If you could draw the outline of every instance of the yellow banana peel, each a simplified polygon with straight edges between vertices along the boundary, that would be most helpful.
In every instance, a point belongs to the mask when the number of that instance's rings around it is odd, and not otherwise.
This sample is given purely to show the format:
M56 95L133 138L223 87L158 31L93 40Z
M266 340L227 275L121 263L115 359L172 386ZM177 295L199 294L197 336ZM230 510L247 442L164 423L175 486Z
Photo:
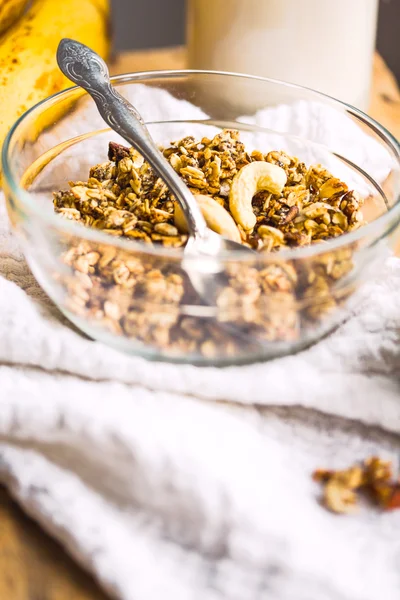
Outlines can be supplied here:
M110 12L110 4L109 0L92 0L95 5L105 14L108 16Z
M2 66L0 82L0 147L3 143L6 134L17 118L29 108L48 96L72 85L70 81L61 74L56 62L56 51L60 40L64 37L73 38L89 46L106 59L109 51L107 11L108 0L36 0L23 17L0 39L0 62ZM33 136L55 120L66 107L54 106L44 113L35 125Z
M4 33L23 13L28 3L28 0L0 0L0 35ZM101 0L94 0L99 1Z

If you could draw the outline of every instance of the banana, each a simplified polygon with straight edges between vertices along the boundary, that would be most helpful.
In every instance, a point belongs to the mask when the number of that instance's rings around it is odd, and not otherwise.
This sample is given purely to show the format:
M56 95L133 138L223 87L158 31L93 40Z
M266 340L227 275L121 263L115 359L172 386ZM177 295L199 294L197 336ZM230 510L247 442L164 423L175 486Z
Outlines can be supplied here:
M7 33L0 42L0 62L2 66L0 82L0 147L13 122L29 108L46 97L71 85L70 81L63 76L56 63L56 52L59 41L64 37L74 38L91 47L106 59L109 50L108 27L105 11L107 4L106 0L35 0L32 6L20 20Z
M109 0L92 0L92 1L104 14L109 15L110 9L110 5Z
M0 35L8 29L22 14L26 6L27 6L28 0L0 0Z

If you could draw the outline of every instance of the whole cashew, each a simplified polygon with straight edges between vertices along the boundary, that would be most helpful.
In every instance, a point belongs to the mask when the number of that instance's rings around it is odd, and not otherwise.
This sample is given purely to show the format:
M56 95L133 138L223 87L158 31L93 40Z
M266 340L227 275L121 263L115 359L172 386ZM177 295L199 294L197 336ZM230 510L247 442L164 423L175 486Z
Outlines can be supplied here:
M241 225L245 231L252 231L256 223L256 217L253 211L252 204L252 200L255 194L265 190L273 194L280 194L286 184L287 180L286 172L280 167L274 164L262 161L255 161L242 167L233 180L230 192L229 201L230 210L237 224Z
M241 239L240 233L233 219L226 209L211 197L203 195L194 195L195 198L198 203L209 228L227 238L240 243ZM179 231L184 233L188 233L187 224L183 212L178 203L176 201L174 209L174 222Z

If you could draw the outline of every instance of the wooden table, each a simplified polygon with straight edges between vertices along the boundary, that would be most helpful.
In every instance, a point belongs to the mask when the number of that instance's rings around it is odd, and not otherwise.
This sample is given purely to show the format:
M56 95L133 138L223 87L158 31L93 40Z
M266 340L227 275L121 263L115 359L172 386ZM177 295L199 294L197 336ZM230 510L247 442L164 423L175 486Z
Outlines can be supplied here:
M106 596L102 593L91 578L73 563L60 546L49 538L39 527L26 517L10 498L6 491L0 487L0 600L106 600ZM397 84L381 58L377 56L374 65L374 78L371 114L391 131L396 137L400 139L400 94ZM118 73L159 69L181 69L185 63L185 53L182 47L170 50L162 50L140 53L128 53L121 56L111 64L111 69L114 74Z

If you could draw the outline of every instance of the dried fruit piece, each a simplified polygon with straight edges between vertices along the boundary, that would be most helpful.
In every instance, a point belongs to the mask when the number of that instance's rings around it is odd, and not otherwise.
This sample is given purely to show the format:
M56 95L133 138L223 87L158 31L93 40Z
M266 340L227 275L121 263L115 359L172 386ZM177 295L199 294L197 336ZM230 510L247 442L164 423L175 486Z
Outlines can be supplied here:
M385 509L388 510L392 510L399 509L400 507L400 483L397 483L392 486L390 497L385 505Z
M114 142L110 142L109 144L108 157L110 161L113 161L117 163L123 159L124 158L129 157L129 148L122 145Z

